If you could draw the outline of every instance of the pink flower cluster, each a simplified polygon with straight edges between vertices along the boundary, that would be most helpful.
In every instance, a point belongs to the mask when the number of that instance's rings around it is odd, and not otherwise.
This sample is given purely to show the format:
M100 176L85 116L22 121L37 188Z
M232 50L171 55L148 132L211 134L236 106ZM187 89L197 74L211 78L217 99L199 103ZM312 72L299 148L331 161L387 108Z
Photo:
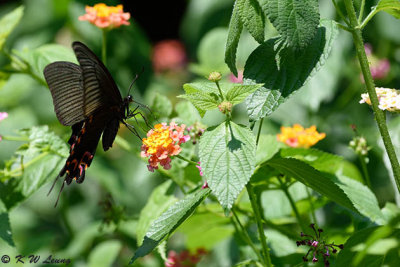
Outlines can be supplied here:
M205 250L201 248L197 249L196 253L193 253L193 254L186 250L182 251L178 254L177 252L173 251L169 251L168 255L168 259L166 263L165 261L165 266L168 267L194 267L200 260L203 255L207 254L206 250Z
M79 20L84 21L88 21L92 24L100 28L107 28L111 29L120 27L122 25L129 25L130 13L126 12L124 14L122 5L112 6L108 6L103 3L100 3L93 6L93 7L87 5L85 9L87 13L79 17Z
M390 70L390 63L388 59L380 59L373 54L372 51L372 47L371 45L367 43L364 47L368 60L370 64L370 68L371 74L373 79L382 79L386 77ZM361 76L361 80L364 82L362 75Z
M165 123L155 125L147 134L147 138L143 138L142 142L141 153L141 157L149 157L148 164L149 162L148 168L152 173L154 169L158 169L158 163L165 169L167 170L171 168L171 156L177 156L181 151L180 145L190 140L190 135L184 135L185 125L178 126L175 122L171 122L169 126Z

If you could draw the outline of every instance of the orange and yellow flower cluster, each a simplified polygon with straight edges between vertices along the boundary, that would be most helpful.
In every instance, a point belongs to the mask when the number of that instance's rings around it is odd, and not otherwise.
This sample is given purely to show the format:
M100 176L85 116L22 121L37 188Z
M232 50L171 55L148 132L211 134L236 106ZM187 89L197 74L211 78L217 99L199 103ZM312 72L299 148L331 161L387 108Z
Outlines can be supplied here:
M112 6L108 6L104 3L100 3L93 6L93 7L87 5L85 9L87 13L79 17L79 20L84 21L88 21L96 26L100 28L107 28L111 29L120 27L122 25L129 25L130 13L126 12L124 14L122 5Z
M169 126L165 123L155 125L147 134L147 138L143 138L142 142L141 153L141 157L150 157L148 161L149 165L148 166L149 171L153 171L158 168L158 163L165 169L171 169L171 156L177 156L181 151L180 145L190 140L190 135L184 135L185 127L187 127L183 124L180 126L173 122L171 122Z
M299 124L294 124L293 127L281 127L281 133L277 135L277 139L282 142L292 147L297 147L308 148L314 145L319 141L326 137L326 133L318 133L314 125L310 127L305 129Z

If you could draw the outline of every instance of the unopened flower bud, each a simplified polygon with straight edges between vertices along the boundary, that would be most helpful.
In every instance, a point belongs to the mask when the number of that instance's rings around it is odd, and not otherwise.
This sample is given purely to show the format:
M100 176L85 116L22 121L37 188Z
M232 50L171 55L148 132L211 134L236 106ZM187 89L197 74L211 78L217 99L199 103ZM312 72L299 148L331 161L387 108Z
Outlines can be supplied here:
M232 109L233 106L231 102L227 101L223 101L218 107L220 111L221 112L226 115L230 113L231 113Z
M222 76L222 74L218 72L214 71L213 73L212 71L209 75L208 80L209 80L213 82L217 82L221 80Z

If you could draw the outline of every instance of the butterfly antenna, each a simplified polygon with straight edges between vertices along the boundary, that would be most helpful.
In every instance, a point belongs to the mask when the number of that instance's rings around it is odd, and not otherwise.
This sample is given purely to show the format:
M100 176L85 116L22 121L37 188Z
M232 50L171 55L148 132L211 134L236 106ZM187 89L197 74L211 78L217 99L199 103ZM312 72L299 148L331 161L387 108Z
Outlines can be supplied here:
M60 190L55 204L54 207L56 207L58 203L62 192L64 188L65 182L63 182Z
M130 93L130 91L133 85L139 77L144 71L144 68L143 65L141 71L137 74L136 75L134 79L132 81L129 87L128 92L128 96Z
M52 185L47 195L48 197L49 195L53 189L56 183L60 177L60 175L58 175Z

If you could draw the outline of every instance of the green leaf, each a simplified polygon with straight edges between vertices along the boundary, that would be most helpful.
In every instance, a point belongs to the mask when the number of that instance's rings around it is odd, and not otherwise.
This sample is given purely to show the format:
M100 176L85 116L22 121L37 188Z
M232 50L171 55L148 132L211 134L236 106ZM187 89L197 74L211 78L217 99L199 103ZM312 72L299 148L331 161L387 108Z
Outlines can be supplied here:
M170 193L171 189L172 181L168 180L154 189L145 206L140 213L139 219L136 232L137 234L137 242L139 247L141 245L144 237L153 220L159 217L169 207L178 200Z
M219 103L222 101L215 83L208 82L206 83L196 83L184 84L183 87L186 93L185 95L181 95L177 97L188 99L195 107L196 107L201 117L203 117L206 111L218 108ZM222 92L225 92L230 85L228 84L222 83L220 84Z
M153 100L153 104L152 104L151 108L158 117L162 117L165 118L169 117L172 112L172 104L170 100L165 96L158 93L157 92Z
M343 175L352 179L356 180L360 182L364 182L362 177L356 166L337 155L332 154L325 152L312 148L283 148L280 152L280 156L286 158L295 158L304 162L308 164L319 171L328 173L336 175L336 176Z
M342 189L341 189L330 179L310 166L298 160L294 159L273 158L267 162L268 165L278 170L282 173L290 177L294 178L318 192L341 205L350 209L355 210L351 202Z
M279 150L283 146L282 142L277 141L277 139L276 135L260 135L259 141L257 146L256 157L256 165L259 165L265 162L274 156Z
M234 233L234 227L230 224L231 222L230 218L220 216L213 213L207 212L203 213L195 214L182 224L178 231L184 233L186 237L186 241L185 244L187 249L191 250L195 250L199 248L203 248L207 250L212 250L216 244L229 237Z
M13 241L10 223L9 220L9 214L6 212L1 212L0 215L0 238L4 240L7 244L13 247L15 247L15 245Z
M295 91L301 88L312 75L325 63L330 51L337 32L336 24L332 21L322 21L315 37L311 43L301 51L296 51L288 47L283 47L279 39L271 39L260 45L249 57L246 63L244 74L244 84L257 84L264 83L264 86L258 89L246 99L248 113L251 120L257 120L271 114L281 104Z
M264 15L260 6L257 0L237 0L236 4L238 8L240 18L242 22L246 28L257 42L260 43L264 42L264 34L265 20Z
M118 255L122 247L122 245L120 241L114 240L110 240L101 243L94 248L91 252L89 256L89 260L88 265L90 267L103 267L112 266Z
M343 175L334 176L328 173L322 173L305 163L296 159L290 158L273 158L267 162L268 165L278 170L288 176L292 177L339 204L352 210L356 210L361 214L367 217L373 221L381 224L385 223L385 219L379 207L378 202L374 194L367 187L355 180L349 178Z
M23 145L17 150L15 155L10 164L0 171L0 198L8 210L27 198L35 192L46 182L49 177L56 178L56 173L60 170L69 151L64 141L53 133L49 131L47 126L33 127L29 129L20 130L19 134L29 142Z
M268 0L262 2L263 8L267 13L269 19L281 35L281 37L286 43L295 48L304 48L312 42L315 35L316 35L320 17L318 4L318 0L304 0L300 1L296 0Z
M0 50L2 50L7 38L17 25L23 16L24 8L23 6L20 6L0 19Z
M241 19L239 15L238 6L238 1L235 1L234 7L232 13L231 19L230 20L228 34L225 51L225 62L228 66L233 74L237 77L238 75L236 64L236 54L241 33L243 29L243 27Z
M190 194L185 196L185 198L179 201L174 204L166 211L152 223L148 231L145 236L142 244L135 253L130 262L131 265L137 258L142 257L148 254L162 242L165 238L173 233L194 211L208 195L210 193L210 189L206 188L204 189L200 189Z
M226 94L226 100L227 100L233 104L233 105L238 104L244 101L246 97L262 86L264 84L250 85L243 85L240 84L232 86Z
M182 102L178 102L175 106L175 110L177 114L179 119L185 124L188 125L192 125L196 122L200 121L201 119L198 112L192 103L188 101L180 101Z
M384 11L390 14L395 17L395 18L400 19L400 1L398 0L380 0L377 5L373 7L371 12L372 14L372 16L379 12L380 11Z
M13 50L13 54L14 53L28 64L32 73L36 76L44 81L43 69L49 64L56 61L67 61L77 63L76 58L71 48L56 44L47 44L32 50L24 50L20 51L16 50Z
M390 266L398 266L398 252L400 248L400 229L391 229L389 225L384 226L380 226L364 229L353 234L344 245L344 249L341 250L335 262L335 266L367 266L371 267Z
M230 121L228 121L216 127L207 130L200 140L199 155L202 169L209 186L225 210L230 209L237 197L249 180L254 171L255 153L256 149L255 138L251 130L244 126L238 125Z

